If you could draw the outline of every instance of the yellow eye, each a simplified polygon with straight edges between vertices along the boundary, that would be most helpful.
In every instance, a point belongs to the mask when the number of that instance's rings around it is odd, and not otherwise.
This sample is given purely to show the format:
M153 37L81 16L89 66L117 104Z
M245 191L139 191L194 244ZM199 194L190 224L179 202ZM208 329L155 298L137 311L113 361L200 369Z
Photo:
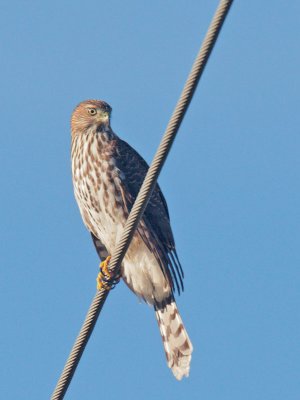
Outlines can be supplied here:
M96 115L97 111L95 108L90 108L92 109L88 109L89 114L93 116Z

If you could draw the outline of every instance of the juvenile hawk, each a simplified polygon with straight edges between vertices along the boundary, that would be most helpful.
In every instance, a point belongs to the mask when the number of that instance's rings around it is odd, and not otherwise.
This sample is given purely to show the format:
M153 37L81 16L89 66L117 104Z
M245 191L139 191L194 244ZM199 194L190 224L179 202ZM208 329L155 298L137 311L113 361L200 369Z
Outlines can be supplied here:
M136 151L113 132L110 126L111 107L103 101L95 100L81 102L74 110L71 120L72 146L72 171L75 196L84 222L91 234L98 253L102 260L113 252L147 171L148 165ZM166 201L158 185L156 186L126 254L121 267L121 276L129 288L138 296L154 307L167 359L168 365L177 379L188 376L193 347L184 326L174 299L174 292L183 290L183 272L177 256Z

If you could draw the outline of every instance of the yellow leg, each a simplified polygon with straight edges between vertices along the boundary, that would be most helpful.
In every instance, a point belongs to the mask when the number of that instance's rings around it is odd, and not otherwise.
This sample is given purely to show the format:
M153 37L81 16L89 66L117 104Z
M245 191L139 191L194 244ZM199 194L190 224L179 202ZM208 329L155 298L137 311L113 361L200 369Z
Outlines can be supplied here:
M110 272L109 272L108 268L109 262L111 258L111 256L107 256L107 258L99 264L101 265L99 266L101 271L103 271L104 275L109 278L111 278Z
M111 274L108 269L109 262L111 258L111 256L108 256L104 261L100 263L100 271L98 275L96 280L97 282L97 290L105 289L106 290L110 290L112 287L111 283L107 282L110 280L112 280L113 276Z

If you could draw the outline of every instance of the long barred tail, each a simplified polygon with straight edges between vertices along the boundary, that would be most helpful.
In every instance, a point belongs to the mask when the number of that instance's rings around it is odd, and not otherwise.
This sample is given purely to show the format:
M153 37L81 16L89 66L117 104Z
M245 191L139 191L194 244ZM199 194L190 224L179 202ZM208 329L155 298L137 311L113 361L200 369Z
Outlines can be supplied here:
M162 338L168 364L177 380L181 380L183 376L188 377L190 368L191 356L193 349L192 344L185 329L175 301L170 302L172 303L166 305L164 308L156 309L156 316Z

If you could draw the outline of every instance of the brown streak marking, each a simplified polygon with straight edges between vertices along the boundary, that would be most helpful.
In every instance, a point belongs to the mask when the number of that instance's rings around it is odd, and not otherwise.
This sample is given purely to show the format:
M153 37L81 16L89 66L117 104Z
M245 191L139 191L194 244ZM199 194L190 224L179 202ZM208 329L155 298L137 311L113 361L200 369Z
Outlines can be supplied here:
M97 168L101 169L101 162L97 159L95 159L95 163L96 167L99 167Z
M91 153L91 150L92 140L89 140L88 143L87 147L87 151L86 152L89 157Z
M173 335L175 338L178 338L180 335L184 330L183 324L180 324L177 330Z
M178 316L178 312L177 309L174 309L174 311L170 316L170 320L175 320L176 316L177 314Z
M169 354L169 352L168 354L165 350L165 354L168 362L172 359L171 358ZM174 365L174 364L173 363L173 365Z
M182 351L184 351L190 348L188 341L187 340L178 348Z

